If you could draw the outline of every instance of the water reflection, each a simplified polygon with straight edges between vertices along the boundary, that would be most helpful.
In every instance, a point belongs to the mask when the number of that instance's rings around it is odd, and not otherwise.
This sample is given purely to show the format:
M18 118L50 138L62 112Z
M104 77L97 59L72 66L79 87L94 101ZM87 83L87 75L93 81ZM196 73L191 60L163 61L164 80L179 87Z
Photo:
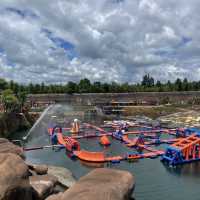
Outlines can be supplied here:
M104 163L95 163L83 161L80 161L81 166L82 165L93 169L94 168L99 168L104 167Z
M200 162L197 161L193 163L189 163L182 165L178 165L173 167L163 163L163 165L167 171L168 172L176 176L190 176L195 178L199 178L200 176Z

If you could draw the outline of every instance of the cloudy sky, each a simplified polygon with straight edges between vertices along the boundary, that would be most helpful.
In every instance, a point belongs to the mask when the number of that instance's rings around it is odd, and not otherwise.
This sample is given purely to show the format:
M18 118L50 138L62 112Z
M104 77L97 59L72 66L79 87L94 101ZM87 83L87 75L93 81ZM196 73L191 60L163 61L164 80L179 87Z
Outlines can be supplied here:
M112 81L134 83L140 81L142 77L145 73L149 73L157 79L163 81L186 77L191 80L200 80L200 0L82 0L0 0L0 77L17 81L23 83L33 82L58 83L64 83L68 81L78 81L82 78L87 78L93 81L111 82Z

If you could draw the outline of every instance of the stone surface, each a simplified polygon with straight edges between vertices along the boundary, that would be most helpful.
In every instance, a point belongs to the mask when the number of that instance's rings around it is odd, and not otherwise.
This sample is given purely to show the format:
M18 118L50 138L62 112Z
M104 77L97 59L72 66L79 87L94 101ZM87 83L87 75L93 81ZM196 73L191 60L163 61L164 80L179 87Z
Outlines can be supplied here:
M48 166L47 165L43 165L31 164L27 163L28 166L31 171L33 171L38 175L43 175L47 174L48 170Z
M24 162L19 156L11 153L0 153L0 200L33 200L37 197L35 192L31 186L30 187L28 175L29 174L27 165Z
M25 157L23 151L24 150L20 147L12 143L7 139L3 138L0 138L0 153L13 153L18 155L22 158L24 159Z
M48 166L48 173L49 175L53 175L58 178L59 183L67 188L68 188L75 184L76 181L71 172L71 171L65 168L61 167L52 166Z
M58 181L56 177L49 175L38 175L34 176L30 176L30 183L31 185L37 193L40 199L44 199L48 196L54 192L54 188L56 184Z
M0 119L0 136L5 138L11 136L11 134L17 131L24 130L28 130L26 129L30 128L30 124L23 113L16 113L13 112L9 113L3 113L3 114Z
M44 200L61 200L61 199L63 195L63 193L61 192L57 194L55 194L50 196L46 199Z
M188 111L183 112L179 112L169 115L163 116L157 119L161 122L161 123L163 126L174 127L196 127L200 128L200 118L199 111L190 110Z
M54 198L54 200L109 200L122 200L129 199L132 192L134 188L134 177L129 172L125 171L111 169L103 168L99 168L101 169L96 169L91 172L87 175L83 177L75 184L65 192L64 193L61 197Z

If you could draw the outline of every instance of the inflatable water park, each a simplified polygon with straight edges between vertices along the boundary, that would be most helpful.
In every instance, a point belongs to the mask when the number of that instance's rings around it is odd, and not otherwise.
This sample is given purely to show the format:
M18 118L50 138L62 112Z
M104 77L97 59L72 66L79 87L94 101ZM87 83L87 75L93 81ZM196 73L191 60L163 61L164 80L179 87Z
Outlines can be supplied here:
M62 127L54 124L53 126L49 125L48 132L51 144L47 147L53 147L64 148L71 156L83 161L89 162L100 163L110 162L113 163L118 163L122 161L131 161L148 158L154 159L160 157L162 162L172 166L200 160L200 130L195 128L183 128L169 129L165 128L148 126L129 121L114 121L104 122L104 124L99 126L87 123L81 123L78 119L74 119L71 127ZM96 152L86 150L81 148L81 140L85 138L89 139L92 138L98 138L99 144L105 148L111 148L113 139L120 141L119 145L123 145L130 149L128 152L122 155L108 156L104 150ZM159 148L161 144L166 144L164 149ZM164 139L160 136L165 135ZM132 149L136 151L131 152ZM33 149L26 149L28 150L34 150Z

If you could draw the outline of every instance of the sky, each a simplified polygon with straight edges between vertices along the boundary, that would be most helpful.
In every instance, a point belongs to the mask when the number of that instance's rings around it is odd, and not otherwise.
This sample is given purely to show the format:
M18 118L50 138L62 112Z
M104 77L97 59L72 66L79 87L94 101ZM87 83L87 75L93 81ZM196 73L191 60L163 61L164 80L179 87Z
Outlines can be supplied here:
M56 84L65 83L69 81L78 81L86 77L92 81L110 82L115 81L121 83L125 82L134 83L140 82L144 74L148 73L157 80L164 81L170 80L173 81L177 78L182 78L186 77L190 80L200 80L200 11L200 0L83 0L0 0L0 77L16 81L20 83L39 83L44 82L48 84Z

